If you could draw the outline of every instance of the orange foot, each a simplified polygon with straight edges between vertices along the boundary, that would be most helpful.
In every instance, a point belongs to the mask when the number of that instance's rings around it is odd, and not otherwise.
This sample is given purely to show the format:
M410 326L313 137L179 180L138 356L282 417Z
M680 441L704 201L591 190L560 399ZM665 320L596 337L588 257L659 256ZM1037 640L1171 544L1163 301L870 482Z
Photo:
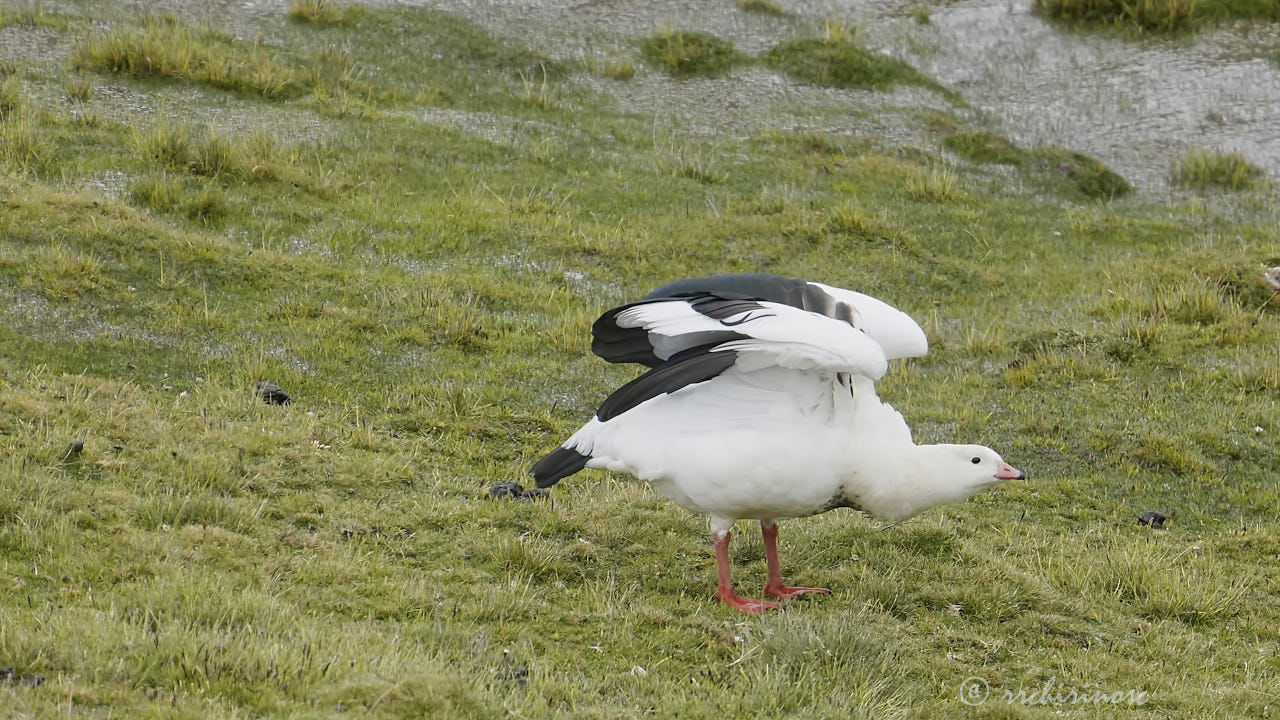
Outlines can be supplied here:
M758 614L768 610L774 610L782 608L778 603L760 600L750 600L739 596L730 589L718 589L717 594L717 599L735 609L746 614Z
M787 586L779 582L774 583L772 582L765 586L764 591L765 595L782 600L789 600L807 594L830 594L830 590L825 588L801 587L795 587Z

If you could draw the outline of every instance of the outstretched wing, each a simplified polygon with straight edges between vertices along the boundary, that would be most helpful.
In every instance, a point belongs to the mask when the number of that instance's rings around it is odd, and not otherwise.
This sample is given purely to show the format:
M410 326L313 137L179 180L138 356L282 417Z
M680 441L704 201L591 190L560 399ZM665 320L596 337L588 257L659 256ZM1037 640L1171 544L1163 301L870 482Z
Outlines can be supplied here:
M725 299L757 300L780 304L842 322L863 331L880 346L881 351L887 359L920 356L927 352L928 344L923 331L908 315L877 299L861 293L777 275L757 273L712 276L705 278L683 280L655 289L644 302L660 302L679 298L692 299L710 295ZM634 303L606 313L593 325L593 351L602 358L615 363L636 362L655 368L677 353L695 346L735 339L732 328L685 325L683 332L679 327L669 326L665 332L652 332L641 327L623 327L616 322L617 315L638 304Z
M787 305L726 293L700 293L679 298L644 300L611 310L597 322L632 334L633 343L643 337L661 366L677 355L690 349L687 345L695 340L710 353L734 351L738 357L737 363L747 369L775 366L798 370L823 370L858 374L879 379L887 369L887 360L881 347L864 332L848 323Z

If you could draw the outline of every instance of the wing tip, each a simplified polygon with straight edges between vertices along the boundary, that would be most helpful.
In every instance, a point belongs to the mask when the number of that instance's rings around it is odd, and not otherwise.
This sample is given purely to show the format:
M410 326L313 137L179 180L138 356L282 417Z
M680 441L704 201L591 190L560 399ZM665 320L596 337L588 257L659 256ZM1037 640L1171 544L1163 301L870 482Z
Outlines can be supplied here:
M538 488L547 488L554 485L564 478L574 474L585 468L590 456L582 453L571 447L561 446L550 452L540 460L530 469Z

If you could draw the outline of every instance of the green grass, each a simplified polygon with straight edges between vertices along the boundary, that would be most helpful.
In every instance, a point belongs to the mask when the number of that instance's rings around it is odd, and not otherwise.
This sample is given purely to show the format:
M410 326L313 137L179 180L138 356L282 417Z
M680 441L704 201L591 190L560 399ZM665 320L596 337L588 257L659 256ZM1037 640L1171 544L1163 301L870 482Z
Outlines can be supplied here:
M1237 191L1266 186L1266 177L1263 171L1239 153L1217 153L1199 148L1193 148L1175 162L1173 170L1173 181L1178 185L1198 190L1213 188Z
M737 51L730 42L702 32L682 30L668 30L643 40L641 44L642 53L651 62L659 66L669 74L677 77L722 74L734 66L746 62L748 58Z
M762 58L766 65L782 71L801 81L821 86L883 90L899 85L917 85L927 87L953 98L958 97L904 62L888 56L870 52L857 43L856 33L835 22L827 22L825 35L820 38L800 38L782 42L770 49Z
M772 0L739 0L738 5L740 9L749 12L781 17L786 14L785 10L781 4Z
M303 80L293 69L281 65L264 50L258 49L247 55L237 51L229 40L212 32L196 32L168 17L151 23L141 30L117 30L77 45L72 57L72 67L78 70L91 70L141 77L180 79L221 89L258 94L268 98L288 97L301 91Z
M943 132L941 140L944 147L962 157L975 162L1012 165L1031 173L1039 180L1053 186L1066 187L1087 199L1108 200L1125 196L1133 190L1129 182L1097 160L1086 155L1051 146L1029 150L1019 147L1007 139L988 131L956 128L949 118L934 115L931 119L932 128Z
M214 53L294 71L304 81L281 97L209 83L193 68L160 77L86 67L97 93L68 105L64 61L23 55L17 109L0 120L0 605L0 666L44 683L0 682L0 709L14 717L564 717L1055 717L1265 717L1274 710L1280 499L1276 487L1280 303L1259 270L1280 265L1273 219L1136 197L1091 204L1073 177L1101 176L1070 150L1023 149L920 112L909 128L951 150L947 157L894 139L778 130L747 137L656 132L652 117L621 110L543 54L437 10L376 6L341 28L245 14L269 42L254 44L88 2L58 31L63 48L158 33L162 52ZM627 478L589 470L557 486L549 502L489 500L492 482L526 479L529 465L561 442L633 371L590 356L589 327L599 312L677 277L729 271L773 271L863 290L902 307L926 327L931 355L895 365L879 387L923 441L982 441L1032 476L891 528L843 511L784 523L781 558L790 581L834 589L769 616L747 619L717 604L705 522ZM1147 705L1092 708L1004 705L1000 693L1039 690L1049 679L1072 688L1147 692ZM760 535L744 522L732 548L740 592L758 596L766 572ZM978 709L961 703L962 682L983 678L993 696ZM253 394L260 379L282 385L294 402L268 406ZM139 119L109 104L121 92L164 120ZM1165 511L1165 531L1137 525L1138 512Z
M22 83L16 75L11 75L0 81L0 122L9 119L17 114L23 108L23 100Z
M365 6L358 4L346 4L336 3L329 0L289 0L289 17L296 21L320 25L338 25L351 24L362 18L365 14Z
M1146 32L1173 33L1188 30L1207 23L1244 18L1268 20L1280 19L1280 3L1276 0L1136 0L1132 2L1121 0L1037 0L1034 4L1036 11L1049 18L1087 25L1103 25Z

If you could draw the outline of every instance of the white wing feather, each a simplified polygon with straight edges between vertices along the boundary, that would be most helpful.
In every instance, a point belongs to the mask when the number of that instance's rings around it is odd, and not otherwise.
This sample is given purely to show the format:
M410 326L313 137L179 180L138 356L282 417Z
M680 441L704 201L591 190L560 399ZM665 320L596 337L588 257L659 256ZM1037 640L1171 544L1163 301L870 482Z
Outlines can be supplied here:
M815 282L810 283L839 301L851 306L856 312L856 324L875 340L889 359L924 356L928 350L928 341L922 329L909 315L880 300L864 294Z
M615 320L620 328L643 328L650 333L651 342L655 348L692 346L682 341L685 336L694 335L710 342L723 338L726 342L718 347L718 351L736 350L740 355L737 364L745 369L775 366L800 370L824 370L853 373L879 379L887 369L886 353L868 334L844 322L779 303L756 302L756 308L718 319L702 314L681 299L634 306L618 314Z

